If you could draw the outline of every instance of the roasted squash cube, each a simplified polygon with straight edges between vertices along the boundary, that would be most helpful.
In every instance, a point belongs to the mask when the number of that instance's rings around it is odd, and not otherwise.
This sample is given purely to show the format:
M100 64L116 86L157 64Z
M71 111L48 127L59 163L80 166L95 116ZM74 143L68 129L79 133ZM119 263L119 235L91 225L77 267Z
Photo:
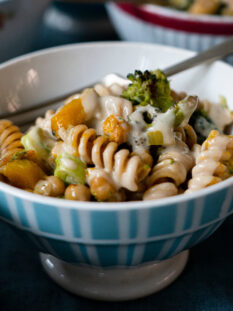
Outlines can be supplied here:
M13 160L7 163L4 167L2 173L8 180L11 185L24 189L33 189L35 185L38 181L39 180L45 177L45 174L43 170L34 162L26 159L21 159L23 160Z
M120 118L115 117L114 115L110 115L103 123L102 128L103 126L104 133L107 137L108 135L109 140L115 142L119 144L121 144L127 141L128 137L129 127L127 123L123 120Z
M52 117L51 122L51 128L55 135L57 135L58 130L61 128L67 129L70 126L75 126L81 124L85 122L86 118L85 112L83 107L81 98L74 98L64 106Z

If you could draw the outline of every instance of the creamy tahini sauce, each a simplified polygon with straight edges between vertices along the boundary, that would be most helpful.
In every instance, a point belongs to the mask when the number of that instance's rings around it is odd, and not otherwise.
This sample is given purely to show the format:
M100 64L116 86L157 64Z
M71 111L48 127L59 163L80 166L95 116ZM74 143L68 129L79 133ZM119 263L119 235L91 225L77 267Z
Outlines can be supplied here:
M103 131L102 125L105 120L111 115L115 115L113 116L119 117L126 121L128 120L128 117L133 111L132 103L125 99L119 97L113 96L103 96L98 98L98 104L96 108L95 114L91 121L87 124L91 127L95 128L97 132L97 134L104 134Z
M72 170L76 170L77 168L77 164L73 161L71 159L65 158L63 158L60 160L62 165L68 169Z
M231 111L227 108L224 107L220 104L210 104L209 108L209 112L208 112L210 119L212 119L217 126L217 128L221 131L223 131L226 125L232 123L233 119L233 117Z
M174 107L172 107L164 113L160 112L157 108L150 105L145 106L137 106L134 111L129 117L129 122L131 126L131 131L129 139L134 151L141 149L147 149L149 144L148 141L148 133L153 132L161 132L163 139L163 145L167 146L175 144L175 140L174 125L176 116ZM185 125L189 120L194 110L196 109L198 101L197 97L189 96L182 101L178 104L179 110L184 114L184 119L180 125L181 126ZM144 120L143 115L146 111L153 121L149 126Z
M129 123L131 126L131 131L129 137L130 144L132 145L134 151L136 152L137 150L144 149L144 150L149 148L148 137L147 133L151 132L160 131L163 136L163 144L166 145L174 144L174 125L173 127L175 117L173 109L171 109L164 113L159 112L157 108L147 105L149 106L141 106L137 107L135 111L129 116ZM147 123L144 121L143 114L145 111L150 115L153 120L149 128Z

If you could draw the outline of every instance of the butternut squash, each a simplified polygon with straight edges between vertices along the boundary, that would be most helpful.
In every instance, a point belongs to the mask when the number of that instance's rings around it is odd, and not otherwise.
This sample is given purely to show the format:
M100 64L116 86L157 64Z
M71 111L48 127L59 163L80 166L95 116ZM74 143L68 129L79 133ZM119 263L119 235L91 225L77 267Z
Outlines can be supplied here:
M7 163L4 167L2 173L8 180L11 185L24 189L33 189L36 183L41 179L45 177L45 173L44 172L35 162L25 159L21 159L17 160L13 160Z
M108 135L109 140L115 142L119 144L121 144L127 141L128 137L128 133L129 127L127 123L125 121L117 119L114 115L110 115L104 122L102 126L104 131L104 133L107 137Z
M58 130L61 128L67 129L70 126L75 126L84 123L86 120L86 115L83 107L81 98L74 98L59 110L57 112L52 118L51 121L51 127L54 134L57 135Z

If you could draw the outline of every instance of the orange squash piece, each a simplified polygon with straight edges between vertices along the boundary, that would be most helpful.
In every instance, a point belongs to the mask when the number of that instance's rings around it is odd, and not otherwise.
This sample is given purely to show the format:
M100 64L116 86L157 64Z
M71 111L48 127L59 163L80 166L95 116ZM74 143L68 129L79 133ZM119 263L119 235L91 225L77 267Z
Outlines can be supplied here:
M104 131L104 134L108 136L110 141L113 141L119 144L123 143L127 141L128 131L128 125L125 121L121 120L118 120L114 115L110 115L104 122L102 126Z
M81 124L85 122L86 118L85 112L83 107L81 98L75 98L61 108L51 119L51 127L53 132L57 135L57 131L61 128L67 129L70 126L75 126Z
M36 183L41 179L45 177L45 173L43 171L36 163L26 159L21 159L23 160L14 160L7 163L3 169L3 170L2 174L6 177L11 185L21 188L26 189L33 189Z

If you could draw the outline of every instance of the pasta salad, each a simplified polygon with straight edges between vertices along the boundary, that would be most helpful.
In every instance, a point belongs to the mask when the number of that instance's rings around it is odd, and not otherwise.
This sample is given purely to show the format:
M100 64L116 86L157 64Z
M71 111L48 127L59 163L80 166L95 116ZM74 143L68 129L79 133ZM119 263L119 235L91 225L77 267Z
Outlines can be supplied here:
M204 14L219 15L232 16L233 14L233 0L155 0L151 2L161 5L166 6L168 6L179 10L183 10L188 12L192 14L199 14L197 15Z
M112 202L157 199L192 192L210 186L228 178L233 175L233 136L225 134L232 123L233 117L223 96L218 104L211 103L207 100L200 101L197 96L192 96L171 90L169 81L161 70L142 72L138 70L128 76L128 82L110 75L106 77L105 81L72 96L56 111L48 110L44 117L38 117L35 123L24 135L10 120L0 120L0 180L16 187L41 195L80 201L89 201Z

